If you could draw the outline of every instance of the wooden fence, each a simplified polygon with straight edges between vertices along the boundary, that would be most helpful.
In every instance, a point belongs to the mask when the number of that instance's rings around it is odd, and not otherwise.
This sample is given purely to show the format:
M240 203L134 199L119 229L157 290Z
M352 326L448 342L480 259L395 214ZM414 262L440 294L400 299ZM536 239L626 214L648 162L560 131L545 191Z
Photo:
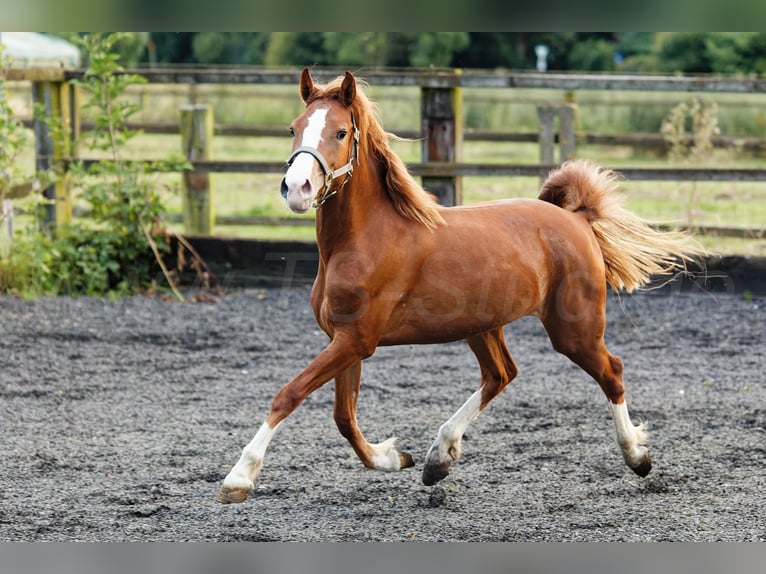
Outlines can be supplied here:
M461 203L460 178L467 176L545 176L556 163L575 155L577 145L583 143L612 144L642 141L660 145L656 135L578 135L575 130L571 107L564 103L559 106L538 106L539 129L537 134L509 134L463 130L461 88L536 88L566 90L611 90L732 93L766 93L766 80L710 77L647 76L539 73L521 73L502 71L409 70L367 70L363 75L371 85L420 87L421 123L419 132L400 134L409 137L422 137L421 162L408 164L411 172L447 206ZM84 75L82 70L11 70L7 79L31 81L34 101L41 103L50 114L60 117L63 125L70 128L73 142L81 130L90 127L80 121L78 91L66 82ZM193 85L209 84L298 84L298 69L280 70L247 68L227 69L174 69L137 70L150 83ZM539 164L471 164L462 162L462 141L480 139L502 141L537 141L541 147ZM615 166L629 180L722 181L766 181L766 169L686 168L636 168ZM282 171L283 162L243 161L215 161L198 154L190 157L195 173L276 173ZM57 149L42 122L33 122L36 141L37 168L44 169L55 159L67 159L77 152L69 147ZM56 200L48 215L51 224L71 219L71 203L64 179L45 191L46 196ZM254 127L216 127L216 133L231 135L279 135L270 130ZM763 237L764 229L706 228L720 235ZM338 69L315 69L313 74L323 82L343 72ZM736 138L737 142L757 151L766 148L764 140ZM151 134L182 130L164 125L138 125ZM192 215L185 209L187 224L204 233L205 228L193 225L193 219L205 220L205 214ZM718 137L715 145L725 145L736 140ZM212 204L193 189L198 202ZM186 177L186 181L206 179ZM559 148L558 158L555 153L556 144Z

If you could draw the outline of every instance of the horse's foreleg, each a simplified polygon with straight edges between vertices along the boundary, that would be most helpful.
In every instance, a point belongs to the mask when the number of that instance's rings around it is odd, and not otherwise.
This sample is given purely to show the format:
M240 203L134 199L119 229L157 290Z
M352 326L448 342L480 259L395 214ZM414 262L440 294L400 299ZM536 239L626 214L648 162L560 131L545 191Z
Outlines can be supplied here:
M349 442L363 464L366 468L394 471L413 466L414 462L410 454L397 451L394 445L396 438L391 438L379 444L371 444L367 442L358 427L356 416L356 406L360 387L361 371L361 362L357 362L335 377L335 398L334 417L339 431Z
M503 329L499 329L467 339L469 345L476 356L481 367L482 377L481 387L465 402L451 418L440 427L437 437L427 455L422 480L425 485L432 485L446 477L449 473L452 462L460 458L462 436L467 428L487 405L518 373L518 369L509 352L504 340Z
M269 414L251 442L244 448L239 460L224 479L223 485L218 494L217 501L224 503L234 503L243 502L253 490L254 482L262 467L266 450L279 425L309 394L352 365L359 362L360 358L350 346L333 340L300 375L282 387L274 397Z

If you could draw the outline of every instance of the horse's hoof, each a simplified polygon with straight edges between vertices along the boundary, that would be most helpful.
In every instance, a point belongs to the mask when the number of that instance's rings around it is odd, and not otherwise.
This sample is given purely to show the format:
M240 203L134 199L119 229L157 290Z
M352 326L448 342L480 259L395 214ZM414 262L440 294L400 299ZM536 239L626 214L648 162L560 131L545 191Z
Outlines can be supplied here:
M647 451L645 456L641 462L636 466L630 467L637 475L641 477L646 477L652 469L651 459Z
M414 462L413 458L409 453L405 452L399 452L400 464L400 469L410 468L414 466Z
M245 501L252 491L252 489L237 487L234 488L223 486L220 490L216 498L217 501L223 504L241 503Z
M447 477L449 475L450 467L450 463L446 462L436 465L426 465L423 470L422 481L424 485L429 486L433 485Z

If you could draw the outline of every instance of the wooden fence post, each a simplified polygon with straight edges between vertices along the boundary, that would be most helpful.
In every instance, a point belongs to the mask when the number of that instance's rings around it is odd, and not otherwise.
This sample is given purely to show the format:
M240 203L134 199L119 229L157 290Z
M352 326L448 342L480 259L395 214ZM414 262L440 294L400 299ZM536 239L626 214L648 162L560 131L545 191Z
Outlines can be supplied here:
M62 141L54 141L50 127L46 122L36 116L33 121L33 129L35 137L36 170L41 173L52 169L58 162L71 158L73 154L73 143L78 129L79 109L76 105L76 93L67 83L55 81L38 81L32 83L33 102L40 105L45 116L61 123L62 131ZM43 189L44 197L51 202L45 206L44 221L40 223L44 229L50 232L60 225L71 222L72 214L71 180L67 173L62 173L56 182Z
M442 162L459 163L462 158L462 135L463 129L462 106L462 92L460 88L436 88L422 87L421 92L421 116L423 140L421 146L422 162ZM460 205L462 197L462 182L460 177L422 177L423 187L436 196L440 204L447 206Z
M575 129L576 117L576 104L568 103L559 106L543 105L537 106L540 153L540 163L544 165L554 165L554 157L556 134L554 121L558 116L558 129L559 161L562 163L575 157L576 143Z
M576 147L575 134L576 104L567 103L558 108L559 118L559 146L560 162L562 163L568 160L574 159Z
M212 235L214 231L214 213L212 176L208 173L197 173L190 170L183 173L183 184L182 207L185 232L194 235ZM191 161L212 159L212 149L214 125L212 107L207 104L183 105L180 110L180 127L183 151L187 159Z
M538 138L540 149L540 164L548 166L554 164L554 148L555 142L554 140L555 132L553 123L556 115L556 108L548 105L537 106L538 124ZM546 177L540 177L540 185L545 181Z
M554 162L554 147L555 143L554 138L555 132L553 123L556 115L556 107L547 105L537 106L538 124L538 139L540 147L540 164L545 165L552 165Z

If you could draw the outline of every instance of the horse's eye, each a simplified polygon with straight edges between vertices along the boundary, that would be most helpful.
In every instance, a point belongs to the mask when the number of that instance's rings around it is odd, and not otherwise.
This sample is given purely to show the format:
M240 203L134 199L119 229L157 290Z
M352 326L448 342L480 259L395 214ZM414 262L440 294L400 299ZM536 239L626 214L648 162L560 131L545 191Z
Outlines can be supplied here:
M293 137L295 136L294 128L291 125L289 128L289 132L292 138Z
M346 137L347 133L347 131L345 130L341 130L337 133L336 137L338 140L342 140Z

